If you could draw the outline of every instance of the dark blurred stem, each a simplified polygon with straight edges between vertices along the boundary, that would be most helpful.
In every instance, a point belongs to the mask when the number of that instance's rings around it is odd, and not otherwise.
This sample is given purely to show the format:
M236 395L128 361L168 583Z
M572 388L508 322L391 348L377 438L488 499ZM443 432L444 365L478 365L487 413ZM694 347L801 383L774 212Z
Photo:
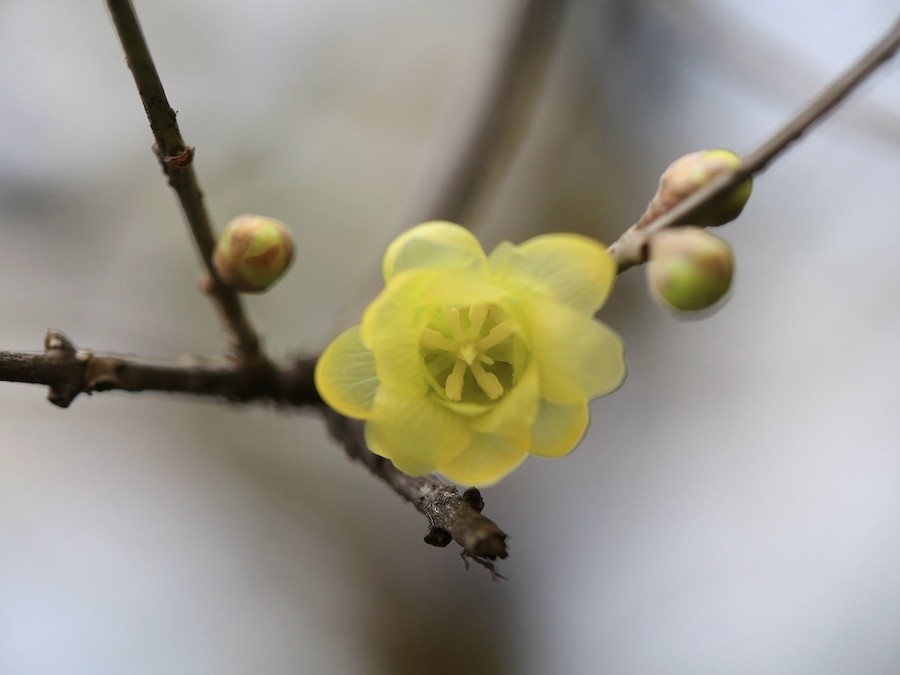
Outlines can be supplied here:
M133 7L130 0L106 0L147 116L155 142L154 150L170 185L176 193L209 280L204 288L218 308L234 348L239 356L250 360L261 358L259 339L244 310L240 299L236 292L223 284L216 273L212 261L215 239L213 229L193 167L194 148L187 145L181 135L176 119L176 113L170 106Z
M458 134L453 136L442 151L444 166L407 225L434 219L447 220L468 224L479 201L490 185L502 172L527 130L546 67L569 0L524 0L511 24L492 71L476 93L466 122Z
M619 272L645 262L646 244L655 233L672 226L691 223L698 213L750 177L762 172L773 161L839 105L869 76L880 66L892 58L900 47L900 19L887 34L876 43L845 72L819 94L801 111L755 150L745 155L739 168L720 175L654 220L632 226L609 247L609 251L617 261Z

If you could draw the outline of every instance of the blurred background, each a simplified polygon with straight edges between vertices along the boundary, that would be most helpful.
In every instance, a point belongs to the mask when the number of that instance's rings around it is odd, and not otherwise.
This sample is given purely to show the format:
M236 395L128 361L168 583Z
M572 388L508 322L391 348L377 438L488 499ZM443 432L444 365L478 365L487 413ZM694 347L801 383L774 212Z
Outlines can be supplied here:
M565 461L530 460L500 485L484 491L488 514L512 536L502 584L477 567L466 573L456 550L422 544L426 521L330 443L318 416L259 408L238 408L161 395L110 393L80 398L65 412L46 403L44 388L0 382L0 672L7 674L484 674L488 675L900 673L900 205L900 66L895 62L877 73L848 104L760 177L742 218L719 232L735 246L739 273L728 303L705 321L680 321L659 311L647 297L640 268L624 274L601 317L625 338L631 376L617 393L594 403L590 435ZM273 292L247 302L273 356L316 352L359 312L387 243L406 226L444 159L518 4L511 0L137 1L137 9L218 224L246 211L280 217L294 229L299 252L292 272ZM1 0L0 22L0 350L39 350L47 327L63 329L80 348L163 357L219 354L223 344L214 311L197 291L198 265L178 209L153 157L147 122L103 3ZM886 30L898 11L888 0L577 0L566 15L531 126L508 167L470 221L487 247L546 231L581 231L609 242L641 213L664 167L680 154L711 146L749 151Z

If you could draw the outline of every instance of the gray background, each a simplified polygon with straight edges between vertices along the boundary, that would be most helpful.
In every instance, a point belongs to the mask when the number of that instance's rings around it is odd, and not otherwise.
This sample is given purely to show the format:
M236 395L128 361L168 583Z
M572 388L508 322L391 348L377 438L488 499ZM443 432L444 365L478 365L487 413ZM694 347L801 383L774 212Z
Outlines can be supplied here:
M590 437L564 461L533 460L485 495L489 514L511 533L512 557L500 567L509 580L497 585L479 568L466 574L456 553L423 545L424 520L343 456L315 417L284 411L240 409L159 395L104 394L55 410L38 387L3 383L0 394L0 671L9 675L263 673L719 674L892 673L900 672L900 356L900 206L900 80L896 63L875 76L848 105L761 177L743 218L721 232L737 249L738 275L728 304L706 321L681 322L659 311L646 296L641 269L625 274L602 317L626 339L631 374L620 392L595 402ZM385 246L407 221L493 55L513 2L476 0L156 1L136 4L217 220L256 211L284 219L296 234L298 258L291 273L275 290L248 303L273 355L316 351L357 314ZM195 289L199 271L178 210L149 150L150 133L104 6L99 2L4 0L0 13L0 349L38 350L47 327L61 328L81 347L159 357L220 352L216 315ZM581 1L568 16L531 132L496 192L474 221L487 247L550 230L577 230L609 241L641 212L663 167L678 155L707 146L750 150L887 28L898 8L887 0Z

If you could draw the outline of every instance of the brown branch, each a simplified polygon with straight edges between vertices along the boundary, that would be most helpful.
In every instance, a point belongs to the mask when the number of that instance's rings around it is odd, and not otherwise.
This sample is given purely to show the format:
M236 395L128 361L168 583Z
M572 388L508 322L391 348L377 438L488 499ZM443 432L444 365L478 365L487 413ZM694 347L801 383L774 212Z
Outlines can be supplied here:
M181 393L241 403L265 401L298 407L322 405L313 377L316 358L296 358L278 366L265 360L234 360L187 357L173 361L157 361L121 355L100 354L78 349L62 332L53 330L45 337L45 350L41 353L0 352L0 380L50 386L49 401L60 407L67 408L78 395L109 391Z
M439 548L455 540L467 555L486 566L486 561L507 557L506 534L491 520L481 515L483 503L477 489L463 492L433 476L411 477L399 471L387 460L372 453L366 445L361 422L341 416L323 404L314 384L315 358L297 358L280 365L261 360L210 360L193 357L167 362L153 362L143 359L80 350L60 331L50 331L45 338L45 351L41 353L0 352L0 380L49 386L48 399L57 406L67 408L79 394L109 391L181 393L239 403L268 402L300 408L311 407L322 413L333 437L342 445L350 458L361 463L427 518L430 525L424 541Z
M762 172L776 158L845 100L860 84L880 66L892 58L900 47L900 19L888 33L877 42L844 73L818 95L802 110L756 149L743 157L741 164L736 170L723 173L660 216L645 223L640 221L628 229L608 248L618 264L619 272L646 261L647 242L656 233L668 227L689 223L704 209L748 178Z
M147 116L155 142L154 150L170 185L176 193L209 280L205 289L216 305L227 329L233 346L239 355L248 359L261 358L259 339L244 310L238 294L221 282L212 263L215 240L213 229L193 167L194 149L185 143L178 126L175 112L169 103L133 7L130 0L106 0Z
M442 148L441 158L448 158L430 194L425 196L413 215L412 223L436 219L463 223L471 221L471 214L490 181L511 158L517 137L521 136L529 121L538 91L566 10L569 4L568 0L525 0L510 27L492 71L482 84L475 97L475 104L464 127Z
M457 542L467 554L478 561L507 558L506 534L492 521L480 514L484 504L478 489L471 488L462 493L455 487L444 482L432 475L412 477L398 470L387 460L372 453L366 445L363 422L347 418L324 406L322 410L332 436L344 446L349 456L365 465L373 474L385 482L398 494L410 503L429 520L429 528L424 538L425 542L438 547L446 546L452 540Z

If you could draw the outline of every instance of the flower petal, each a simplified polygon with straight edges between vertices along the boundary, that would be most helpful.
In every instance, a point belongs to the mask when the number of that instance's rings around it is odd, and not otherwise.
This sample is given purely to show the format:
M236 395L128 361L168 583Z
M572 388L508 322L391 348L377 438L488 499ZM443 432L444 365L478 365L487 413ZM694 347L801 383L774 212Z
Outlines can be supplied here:
M517 468L527 458L528 450L517 447L501 437L495 435L474 433L468 446L452 460L437 464L437 470L451 480L458 483L480 487L492 485Z
M385 282L389 282L397 273L416 268L476 268L482 266L486 260L484 252L476 237L463 227L446 221L431 221L417 226L403 233L390 244L383 259L383 271Z
M471 433L464 419L446 408L429 395L409 396L401 392L390 391L383 387L379 392L372 414L366 424L366 440L371 450L376 454L390 459L399 470L411 475L421 475L434 470L443 462L451 460L468 444Z
M342 414L356 418L365 418L369 416L379 384L376 372L373 354L362 344L360 337L360 327L357 325L343 332L329 344L318 360L315 371L315 381L318 392L329 406Z
M528 368L523 376L501 400L483 415L473 420L472 429L477 432L502 436L511 443L526 450L531 446L531 426L538 413L540 398L540 384L537 368Z
M571 405L555 404L545 400L541 404L539 412L533 426L533 432L531 454L547 458L555 458L564 456L573 450L584 435L589 422L589 415L587 402Z
M535 296L523 305L520 314L527 320L533 360L540 370L541 395L552 403L573 404L607 394L619 387L625 375L624 349L620 338L608 327L564 305Z
M502 286L508 284L518 288L524 287L541 292L577 310L590 314L595 313L603 304L611 291L616 275L616 264L602 244L590 238L575 234L555 233L535 237L516 247L506 244L497 248L490 256L490 270Z

